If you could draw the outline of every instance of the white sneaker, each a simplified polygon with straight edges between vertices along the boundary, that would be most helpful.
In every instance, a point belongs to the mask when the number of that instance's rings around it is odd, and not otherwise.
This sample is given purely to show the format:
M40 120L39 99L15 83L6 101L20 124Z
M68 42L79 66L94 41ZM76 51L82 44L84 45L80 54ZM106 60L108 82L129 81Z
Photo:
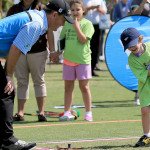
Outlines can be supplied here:
M72 112L68 112L66 113L58 119L60 120L58 121L71 121L75 120L75 116L70 113Z
M92 114L85 114L85 116L84 120L87 121L92 122L93 120L93 118Z
M24 141L20 140L19 139L16 143L8 145L9 146L5 145L2 145L2 150L29 150L36 146L36 143L28 143Z

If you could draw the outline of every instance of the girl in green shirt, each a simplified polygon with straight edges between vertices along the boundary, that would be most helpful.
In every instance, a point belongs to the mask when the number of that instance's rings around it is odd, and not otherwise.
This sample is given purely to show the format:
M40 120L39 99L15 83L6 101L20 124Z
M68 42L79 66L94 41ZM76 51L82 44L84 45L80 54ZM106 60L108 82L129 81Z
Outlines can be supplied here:
M94 32L94 29L92 23L88 20L83 17L85 11L82 0L71 0L70 5L72 17L74 18L75 22L73 25L70 25L66 22L62 30L60 37L61 39L65 38L65 45L64 52L63 57L64 55L63 70L63 77L65 85L65 96L64 100L65 110L64 114L61 118L60 116L60 121L67 121L74 120L74 116L71 113L72 98L73 96L74 85L76 78L79 82L79 85L82 95L85 106L85 115L84 119L87 121L93 121L92 113L91 108L91 94L89 84L89 80L92 76L91 75L91 55L90 44L90 40Z

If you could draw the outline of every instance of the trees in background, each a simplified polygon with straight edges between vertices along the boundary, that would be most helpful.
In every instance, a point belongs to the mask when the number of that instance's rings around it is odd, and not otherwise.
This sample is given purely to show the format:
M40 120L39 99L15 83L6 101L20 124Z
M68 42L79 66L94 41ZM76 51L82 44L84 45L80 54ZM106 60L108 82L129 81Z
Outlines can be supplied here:
M14 0L0 0L0 18L4 17L9 8L14 4ZM49 1L47 0L38 0L40 1L44 4L45 4Z
M13 4L13 0L0 0L0 18L4 17L7 11Z

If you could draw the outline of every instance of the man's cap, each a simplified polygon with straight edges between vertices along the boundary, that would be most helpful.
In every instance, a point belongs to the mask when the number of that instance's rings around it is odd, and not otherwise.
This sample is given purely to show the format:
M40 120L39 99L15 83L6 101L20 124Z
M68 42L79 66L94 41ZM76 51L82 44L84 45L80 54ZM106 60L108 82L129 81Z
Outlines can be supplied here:
M66 20L67 21L72 24L74 23L74 21L72 17L71 18L70 8L69 4L64 0L50 0L46 5L46 10L53 10L58 12L59 14L63 15Z
M138 44L138 38L140 35L140 34L137 29L133 28L129 28L125 29L122 33L120 37L122 43L124 47L124 50L128 49L130 47L134 46Z

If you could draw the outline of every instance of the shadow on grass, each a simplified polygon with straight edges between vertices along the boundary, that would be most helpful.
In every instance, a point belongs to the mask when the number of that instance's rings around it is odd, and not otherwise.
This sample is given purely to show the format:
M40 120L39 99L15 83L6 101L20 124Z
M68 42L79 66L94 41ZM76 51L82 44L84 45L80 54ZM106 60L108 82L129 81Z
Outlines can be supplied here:
M107 77L109 78L95 78L97 77L94 78L93 77L91 81L93 82L97 81L95 82L100 81L116 81L112 78Z
M51 123L55 122L53 123L60 122L59 120L50 120L49 122L49 120L46 122L41 122L34 120L36 121L16 121L12 123L17 125L18 124L30 124L35 123L33 124L38 123L39 126L39 123L43 124L47 123Z
M106 150L110 149L119 148L120 149L133 148L133 145L127 144L129 145L125 145L113 146L109 145L111 146L101 146L91 147L85 148L83 149L94 150L105 150L106 148Z
M97 107L94 108L106 108L121 107L135 107L134 102L133 104L133 100L118 101L111 101L105 100L107 101L100 101L96 102L98 101L93 101L92 104Z
M114 146L99 146L93 147L89 147L83 148L85 147L77 148L59 148L59 146L57 150L76 150L80 149L87 150L105 150L117 148L117 149L121 149L125 150L127 148L133 148L133 145L128 145L130 144L126 145Z
M114 101L108 100L103 101L99 100L101 101L94 101L96 102L93 101L92 103L130 103L134 101L132 100L118 100Z

